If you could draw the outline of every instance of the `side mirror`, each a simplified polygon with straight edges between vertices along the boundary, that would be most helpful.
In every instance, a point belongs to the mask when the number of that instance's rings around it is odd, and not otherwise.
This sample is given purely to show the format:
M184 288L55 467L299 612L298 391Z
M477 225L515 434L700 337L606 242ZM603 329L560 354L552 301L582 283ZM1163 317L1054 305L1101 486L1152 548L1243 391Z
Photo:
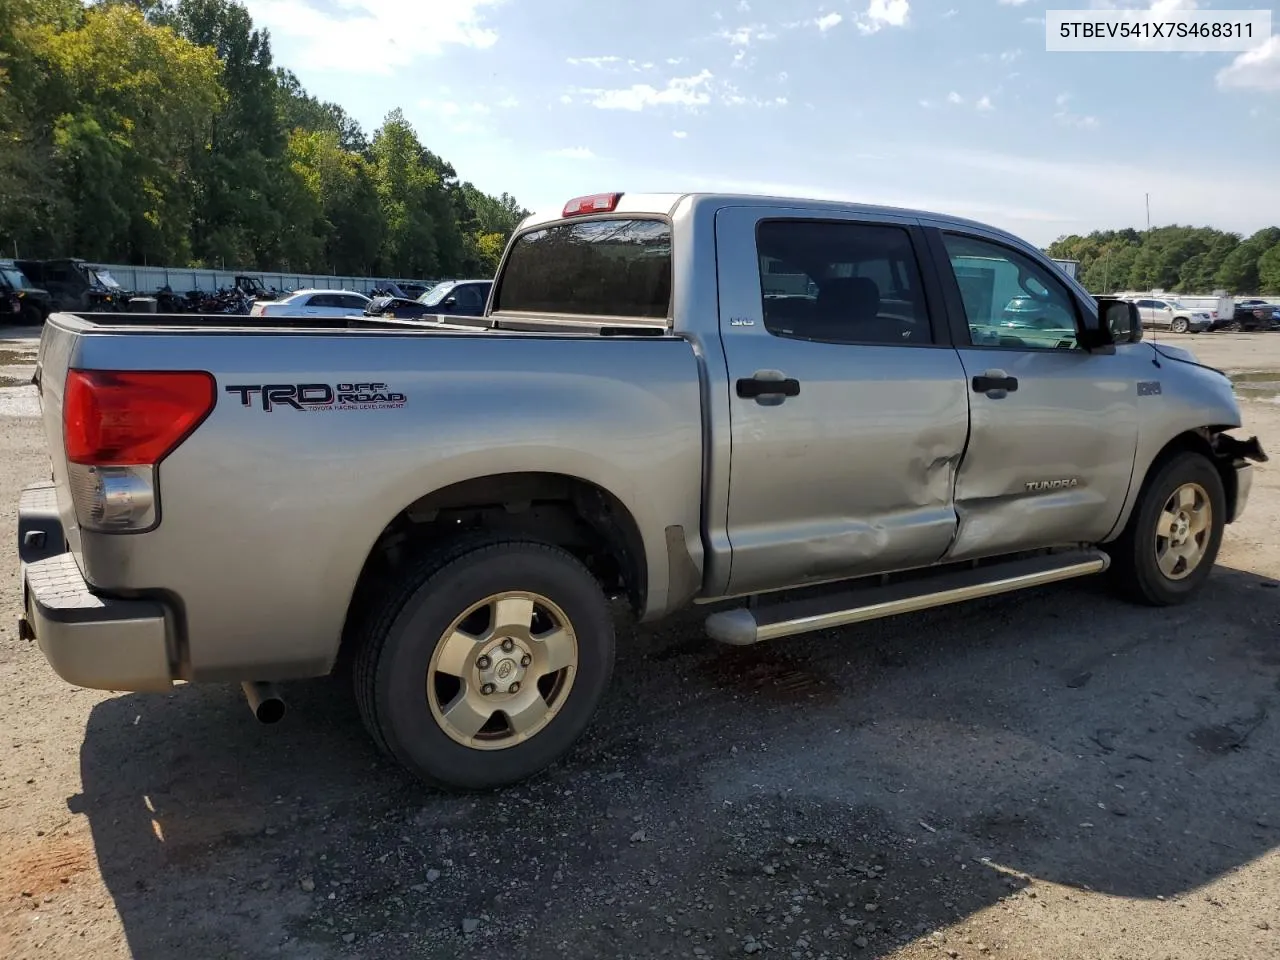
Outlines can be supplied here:
M1129 301L1107 298L1097 298L1098 306L1098 329L1089 333L1089 339L1099 338L1098 346L1109 344L1136 343L1142 340L1143 334L1141 315L1137 305ZM1093 345L1087 342L1081 342L1086 349L1092 349Z
M457 306L457 301L455 297L450 296L445 298L442 302L441 306L446 309L451 310Z

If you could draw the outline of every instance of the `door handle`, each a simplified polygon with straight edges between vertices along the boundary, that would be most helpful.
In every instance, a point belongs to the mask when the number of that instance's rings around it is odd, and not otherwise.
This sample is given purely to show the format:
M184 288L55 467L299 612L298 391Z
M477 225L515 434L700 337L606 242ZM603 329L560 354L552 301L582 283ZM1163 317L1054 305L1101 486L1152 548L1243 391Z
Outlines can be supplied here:
M989 370L980 375L975 375L972 379L972 388L975 392L984 393L993 399L999 399L1018 389L1018 381L1016 377L1009 376L1002 370Z
M756 399L766 397L791 397L798 396L800 392L800 386L799 381L793 378L771 379L759 375L749 378L741 378L736 381L736 389L738 397L746 399Z

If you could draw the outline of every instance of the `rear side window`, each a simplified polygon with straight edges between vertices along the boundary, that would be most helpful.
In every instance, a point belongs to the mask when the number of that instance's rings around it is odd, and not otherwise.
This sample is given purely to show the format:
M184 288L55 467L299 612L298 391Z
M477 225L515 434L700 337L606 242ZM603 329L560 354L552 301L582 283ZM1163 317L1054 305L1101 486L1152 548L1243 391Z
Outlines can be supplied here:
M762 221L757 232L765 328L775 336L838 343L898 345L926 345L932 343L932 333L917 262L908 231L900 226L831 220L821 221Z
M671 289L671 227L665 221L634 219L606 219L567 222L532 231L516 239L499 282L493 310L500 311L663 319L669 316Z

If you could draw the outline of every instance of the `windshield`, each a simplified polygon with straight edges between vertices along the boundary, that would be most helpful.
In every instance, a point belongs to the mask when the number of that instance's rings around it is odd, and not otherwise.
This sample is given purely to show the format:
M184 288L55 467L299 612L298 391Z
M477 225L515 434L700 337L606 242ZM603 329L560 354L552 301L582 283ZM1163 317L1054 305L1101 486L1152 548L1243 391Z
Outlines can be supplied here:
M421 303L428 306L435 306L441 302L457 284L448 282L439 284L428 291L418 298Z
M105 286L112 289L120 289L121 285L112 276L107 270L99 268L94 268L89 271L96 275L101 283Z
M0 273L11 287L15 289L34 289L34 287L30 284L22 271L14 267L0 267Z

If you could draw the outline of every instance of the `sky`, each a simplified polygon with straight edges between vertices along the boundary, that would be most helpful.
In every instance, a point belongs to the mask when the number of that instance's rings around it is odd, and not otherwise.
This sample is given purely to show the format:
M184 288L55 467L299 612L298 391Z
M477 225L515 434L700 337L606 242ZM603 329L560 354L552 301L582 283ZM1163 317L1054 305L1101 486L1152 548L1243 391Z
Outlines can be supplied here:
M1012 231L1041 246L1064 234L1147 224L1146 194L1152 223L1208 225L1246 233L1280 222L1280 33L1249 53L1050 53L1045 50L1044 10L1095 7L1269 9L1255 0L1210 3L1173 0L666 0L244 0L258 26L269 29L277 62L294 70L312 94L339 103L371 133L390 109L401 107L429 149L450 161L462 178L491 193L511 192L529 210L558 209L571 197L597 192L728 191L893 204L971 217Z

